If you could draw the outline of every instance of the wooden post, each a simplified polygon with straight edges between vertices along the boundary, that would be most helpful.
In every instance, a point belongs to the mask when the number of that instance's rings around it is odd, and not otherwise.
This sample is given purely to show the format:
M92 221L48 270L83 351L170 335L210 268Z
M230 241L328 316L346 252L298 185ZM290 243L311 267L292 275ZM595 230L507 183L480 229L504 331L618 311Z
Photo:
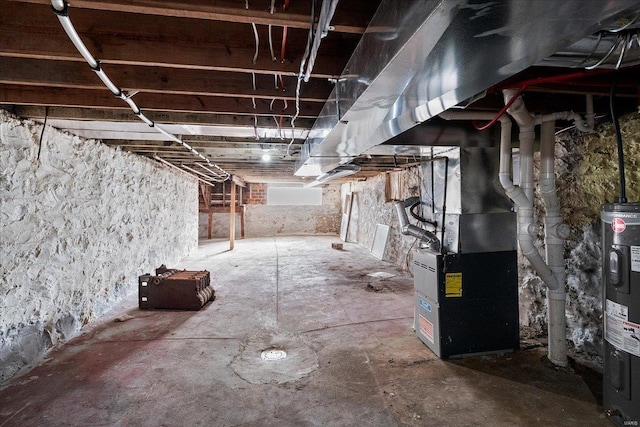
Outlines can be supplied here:
M241 205L240 208L240 218L241 234L241 238L244 239L245 237L245 215L246 207L245 205Z
M234 250L235 238L236 202L236 183L231 181L230 202L230 250Z
M212 235L213 215L213 211L212 213L211 207L209 207L208 212L208 229L207 231L208 239L212 239Z

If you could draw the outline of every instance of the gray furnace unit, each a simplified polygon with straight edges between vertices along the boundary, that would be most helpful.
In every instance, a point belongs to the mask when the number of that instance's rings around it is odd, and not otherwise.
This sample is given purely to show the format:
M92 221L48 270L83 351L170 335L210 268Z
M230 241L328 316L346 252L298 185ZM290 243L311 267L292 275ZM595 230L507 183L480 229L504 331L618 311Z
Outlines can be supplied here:
M640 203L614 203L603 205L601 212L602 228L604 333L603 406L611 416L611 420L620 425L638 425L640 421Z
M436 223L435 233L441 240L440 250L421 248L414 251L413 266L415 290L415 328L417 336L440 358L519 349L519 327L516 238L516 218L498 180L498 150L493 147L454 147L422 166L423 181L421 190L422 196L423 216Z

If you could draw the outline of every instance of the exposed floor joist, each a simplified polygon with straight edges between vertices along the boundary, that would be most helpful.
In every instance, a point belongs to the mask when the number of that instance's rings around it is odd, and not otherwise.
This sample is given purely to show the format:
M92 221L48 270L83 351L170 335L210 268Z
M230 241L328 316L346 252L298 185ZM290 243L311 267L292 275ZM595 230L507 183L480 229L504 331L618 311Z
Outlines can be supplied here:
M378 6L378 1L341 0L331 23L331 31L322 41L309 83L301 81L299 103L296 107L297 76L306 47L310 24L311 2L294 0L285 12L283 0L276 2L272 12L270 0L244 2L235 0L174 2L154 0L112 1L80 1L71 2L68 11L71 21L89 50L101 63L109 78L127 94L134 93L134 100L148 118L168 129L213 161L225 159L231 167L239 166L242 171L266 168L266 178L292 179L294 156L333 89L330 79L339 76ZM106 144L151 157L161 151L170 161L193 162L198 160L185 149L144 125L135 124L138 119L123 101L112 96L83 60L61 27L48 0L0 0L0 40L0 106L21 117L38 120L86 137L102 139ZM263 165L260 160L266 146L275 153L271 165ZM98 129L92 121L109 122ZM316 22L320 6L316 5Z

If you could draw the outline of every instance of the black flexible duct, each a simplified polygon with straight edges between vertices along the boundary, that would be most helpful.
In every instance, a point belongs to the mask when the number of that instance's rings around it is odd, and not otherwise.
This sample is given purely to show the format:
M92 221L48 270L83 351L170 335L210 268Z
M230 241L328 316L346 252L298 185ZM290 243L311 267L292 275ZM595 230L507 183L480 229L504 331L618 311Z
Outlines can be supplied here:
M427 223L435 227L437 226L437 221L435 221L429 220L421 216L416 212L416 208L420 206L421 204L420 200L418 200L418 201L414 203L409 207L409 211L412 217L417 220L423 223Z

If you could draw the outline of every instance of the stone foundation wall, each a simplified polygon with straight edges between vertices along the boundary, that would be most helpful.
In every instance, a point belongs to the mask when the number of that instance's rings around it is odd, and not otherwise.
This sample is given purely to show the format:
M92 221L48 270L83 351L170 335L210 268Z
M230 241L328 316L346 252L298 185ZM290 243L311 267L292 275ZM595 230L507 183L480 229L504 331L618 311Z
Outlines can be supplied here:
M373 242L377 224L381 224L390 226L387 244L384 252L383 259L394 263L403 270L409 269L412 252L416 239L409 236L405 236L400 233L396 211L391 201L386 201L386 174L381 174L363 181L359 181L342 185L343 201L347 194L352 194L353 201L351 213L351 219L348 230L347 241L355 242L370 250ZM397 199L403 199L414 196L419 196L421 178L419 168L414 167L396 173L399 177L398 181L403 183L398 190ZM412 223L416 222L411 218Z
M85 325L107 311L123 296L137 289L137 276L165 263L171 265L197 247L198 209L197 183L193 179L146 159L59 131L48 125L42 134L42 125L17 118L0 109L0 384L37 359L50 347L73 336Z
M245 213L245 234L246 238L257 237L267 237L276 235L315 234L338 234L340 226L340 185L327 185L322 192L322 205L298 205L294 206L266 204L266 184L260 184L250 183L251 188ZM213 213L213 221L212 238L229 238L229 213ZM203 212L200 216L199 234L200 238L207 238L208 215ZM236 214L236 238L240 238L240 215Z
M571 235L565 244L565 257L567 288L567 337L574 349L601 360L602 352L602 332L601 237L600 208L602 204L617 201L619 189L616 140L613 127L609 122L596 127L593 133L568 132L559 136L556 141L556 178L563 220L571 227ZM521 323L545 334L547 326L545 289L540 280L531 269L527 261L521 258L520 271L520 285ZM620 118L621 130L624 144L627 193L628 202L640 202L640 114L636 113ZM538 203L537 209L542 212L542 207ZM543 254L545 248L539 247Z

